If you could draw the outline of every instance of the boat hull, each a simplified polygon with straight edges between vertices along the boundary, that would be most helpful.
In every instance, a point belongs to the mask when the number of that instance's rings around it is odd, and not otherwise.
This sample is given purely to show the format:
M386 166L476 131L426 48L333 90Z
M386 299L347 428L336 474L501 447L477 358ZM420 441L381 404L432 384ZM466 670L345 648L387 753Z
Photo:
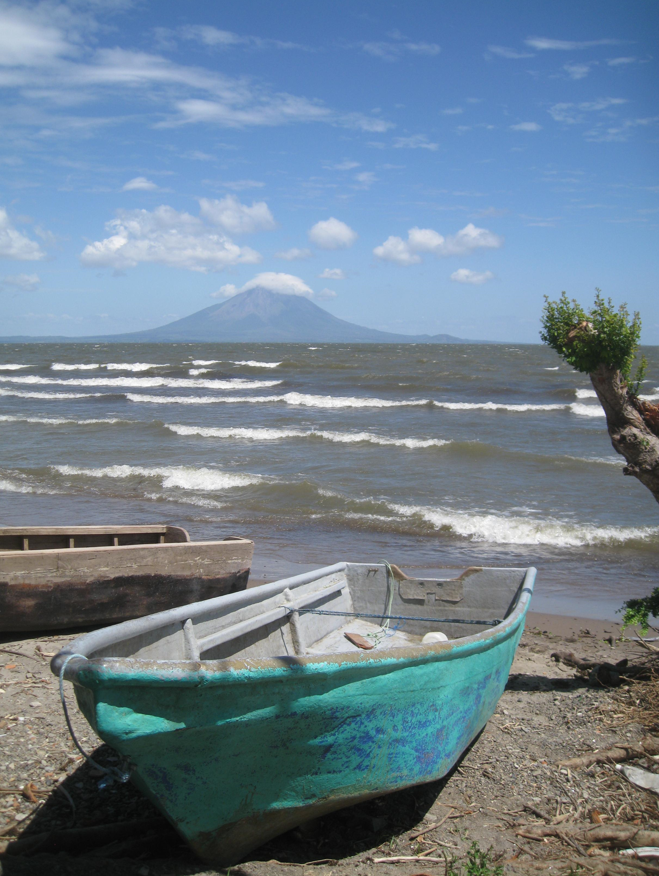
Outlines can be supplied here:
M159 662L114 671L112 660L80 666L74 683L80 707L100 737L133 763L132 779L165 815L203 860L222 866L232 865L269 839L309 819L372 797L445 777L489 719L505 687L526 612L496 631L422 649L405 647L375 658L364 654L341 654L327 657L232 661L230 670L213 670L211 662L194 666Z
M243 538L212 542L180 542L22 551L0 551L0 631L24 631L107 625L246 589L253 551L253 543Z

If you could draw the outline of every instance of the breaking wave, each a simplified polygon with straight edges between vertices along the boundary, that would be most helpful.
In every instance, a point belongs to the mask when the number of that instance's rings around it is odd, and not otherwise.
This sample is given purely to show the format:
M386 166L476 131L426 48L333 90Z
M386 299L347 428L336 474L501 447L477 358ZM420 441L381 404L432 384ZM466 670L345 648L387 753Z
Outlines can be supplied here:
M592 389L579 388L575 390L576 397L579 399L588 398L597 398L596 392Z
M549 518L543 520L521 517L509 517L490 514L482 514L416 506L409 506L386 503L390 509L404 517L419 517L438 531L445 530L471 540L498 544L537 545L568 547L621 544L633 541L651 541L659 538L659 526L631 527L617 527L570 523Z
M0 388L0 396L27 398L49 400L60 400L79 399L100 397L104 395L103 393L76 393L58 392L54 393L40 392L34 392L15 390L7 390Z
M393 438L367 432L351 433L315 430L280 429L268 428L223 428L190 426L174 424L164 424L166 428L179 435L229 439L233 438L258 441L271 441L291 438L312 439L320 439L343 444L369 443L378 445L404 447L411 449L421 449L444 446L453 442L440 439Z
M29 365L18 364L14 363L7 363L5 364L0 364L0 370L5 370L9 371L18 370L25 368L30 367Z
M261 381L241 378L217 379L200 379L156 377L128 377L108 378L104 377L63 379L55 378L45 378L34 375L28 375L19 377L0 376L0 381L25 385L97 386L141 388L169 387L174 388L203 388L223 390L266 388L275 386L282 382L281 380Z
M605 413L603 409L599 404L595 405L589 405L577 403L573 403L569 406L575 414L579 416L596 417L604 417Z
M72 419L52 417L24 417L8 415L0 415L0 422L17 422L34 424L57 425L111 425L119 423L129 423L133 421L122 420L118 418L106 418Z
M183 466L169 466L149 467L122 464L97 468L84 468L68 465L53 465L48 468L65 476L81 476L97 478L112 478L123 479L135 477L160 478L162 488L177 488L185 490L218 491L247 486L261 482L262 478L258 476L228 473L209 468L198 468Z
M282 364L281 362L266 362L251 360L245 361L234 361L233 364L241 366L255 367L262 368L275 368Z

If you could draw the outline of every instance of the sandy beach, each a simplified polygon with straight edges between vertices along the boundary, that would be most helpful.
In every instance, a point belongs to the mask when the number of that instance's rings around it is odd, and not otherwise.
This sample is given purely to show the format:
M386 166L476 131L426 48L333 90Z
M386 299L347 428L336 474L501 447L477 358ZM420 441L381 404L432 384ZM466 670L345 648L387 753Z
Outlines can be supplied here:
M527 838L538 825L559 824L564 831L591 826L593 820L659 828L656 796L630 785L611 764L598 764L585 771L560 767L560 761L619 742L636 742L648 732L633 714L633 684L615 688L598 685L551 658L553 652L571 651L581 658L614 663L626 657L633 663L648 655L638 643L619 640L619 624L582 618L530 613L505 692L486 727L447 779L379 798L320 819L271 841L234 869L246 876L275 876L293 871L320 876L381 873L444 874L446 857L463 861L473 843L488 851L490 864L503 866L505 872L567 872L589 850L555 837L539 841ZM74 635L45 635L33 637L4 636L0 648L0 735L2 739L0 825L3 876L35 876L48 873L70 876L201 876L222 872L197 861L172 829L130 783L98 789L99 775L77 752L65 727L56 681L49 671L49 658ZM96 738L78 711L67 683L73 725L82 745L102 764L112 763L113 753ZM66 830L97 827L96 839L77 833L67 846L56 845ZM591 848L588 860L602 863L618 853ZM137 822L138 835L112 833L114 827Z

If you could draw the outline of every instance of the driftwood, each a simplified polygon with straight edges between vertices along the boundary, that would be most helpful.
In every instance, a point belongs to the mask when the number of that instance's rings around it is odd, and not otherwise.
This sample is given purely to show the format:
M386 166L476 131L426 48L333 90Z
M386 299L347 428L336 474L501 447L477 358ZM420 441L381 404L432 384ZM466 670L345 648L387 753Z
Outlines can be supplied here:
M617 763L642 757L659 755L659 738L647 736L638 743L619 743L608 749L600 750L558 762L560 766L567 767L571 769L583 769L597 763Z
M68 852L79 854L92 848L96 848L138 837L142 838L155 831L161 832L167 826L171 832L167 821L161 817L88 827L49 831L22 837L8 844L4 853L10 855L29 855L37 852L46 853Z
M570 825L529 825L518 830L517 835L528 839L541 840L547 837L556 837L561 839L570 840L584 846L593 845L605 845L616 848L627 848L631 846L654 846L659 845L659 831L643 829L634 825L622 824L596 824L589 827L582 827Z
M601 661L595 661L578 657L573 652L565 651L556 651L551 654L551 658L556 662L570 666L582 673L588 673L589 681L607 686L617 686L626 680L639 680L651 678L651 669L646 664L629 664L627 657L614 664Z

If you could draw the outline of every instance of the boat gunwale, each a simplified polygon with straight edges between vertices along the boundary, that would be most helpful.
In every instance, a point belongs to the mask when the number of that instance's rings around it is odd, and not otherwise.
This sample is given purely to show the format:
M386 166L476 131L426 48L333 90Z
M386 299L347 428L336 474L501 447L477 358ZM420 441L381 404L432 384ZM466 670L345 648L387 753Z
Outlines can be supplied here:
M283 591L282 584L297 582L299 587L315 579L346 570L348 563L344 562L237 593L183 606L87 634L75 640L51 660L51 671L57 676L66 660L64 679L85 687L151 684L181 686L200 686L262 680L264 675L271 678L288 676L292 673L302 672L318 674L361 665L413 665L439 659L451 659L468 656L494 647L511 636L523 622L533 591L537 570L533 567L495 567L500 570L525 571L514 610L498 624L484 631L457 639L425 645L412 645L380 652L343 652L336 654L207 660L153 660L131 657L87 657L85 653L112 644L128 636L116 637L117 627L139 634L172 623L184 621L191 617L190 608L212 608L212 603L221 600L224 605L239 601L248 594L257 596L251 604Z
M10 557L51 555L57 553L61 553L67 556L79 553L92 552L144 549L180 548L184 546L212 546L222 544L254 544L253 540L230 536L219 540L205 541L157 542L146 542L134 544L118 545L87 546L69 548L63 547L22 550L0 550L0 560Z

